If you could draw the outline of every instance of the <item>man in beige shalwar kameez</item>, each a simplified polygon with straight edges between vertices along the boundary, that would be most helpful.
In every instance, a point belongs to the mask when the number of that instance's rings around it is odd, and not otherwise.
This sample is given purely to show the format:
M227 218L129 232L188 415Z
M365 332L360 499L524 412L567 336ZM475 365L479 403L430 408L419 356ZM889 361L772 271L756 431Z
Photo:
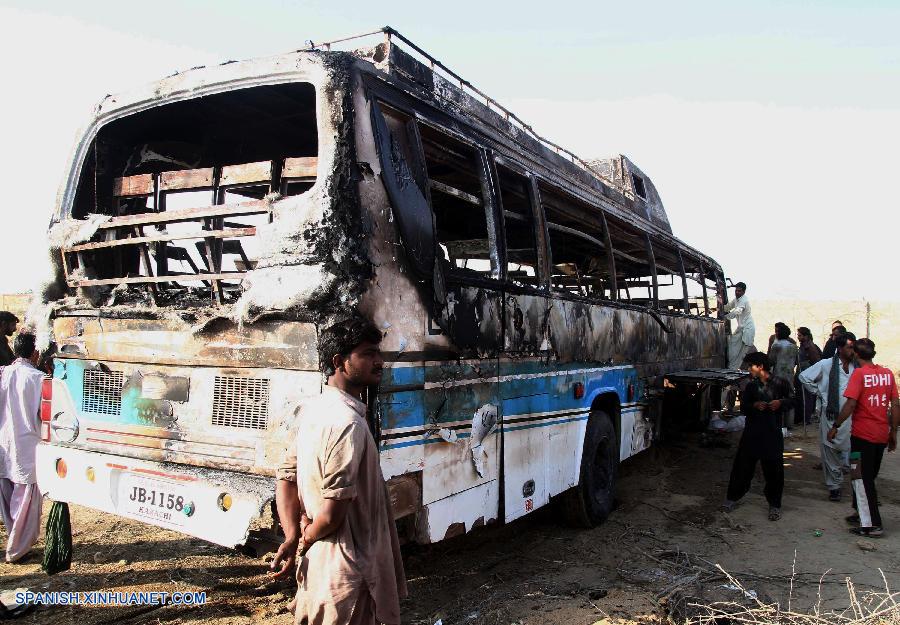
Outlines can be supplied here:
M296 440L278 473L276 503L286 538L271 565L278 576L291 572L298 549L301 555L297 569L298 589L295 605L295 622L302 625L400 624L399 599L407 594L400 550L384 479L380 467L378 450L366 421L366 406L359 398L366 388L380 382L383 360L378 346L382 336L376 327L362 320L356 319L326 329L320 338L320 357L328 379L321 395L303 401L295 411Z

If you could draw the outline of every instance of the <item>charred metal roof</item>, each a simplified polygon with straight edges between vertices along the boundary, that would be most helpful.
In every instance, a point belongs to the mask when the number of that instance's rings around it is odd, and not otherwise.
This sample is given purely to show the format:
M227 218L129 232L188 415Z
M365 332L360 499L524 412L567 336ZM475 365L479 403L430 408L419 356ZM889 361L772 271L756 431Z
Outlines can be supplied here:
M714 260L674 236L662 203L651 180L625 156L619 155L609 159L587 160L538 134L533 127L391 27L386 26L375 31L322 43L307 41L308 47L285 54L239 61L229 60L215 66L201 66L173 74L161 80L129 93L106 97L96 108L95 115L76 153L83 152L91 135L106 121L160 104L160 100L181 99L229 89L281 82L310 68L311 55L351 55L376 74L407 87L417 95L431 94L430 98L441 102L441 109L453 111L466 124L475 120L504 136L537 159L551 164L567 183L574 183L584 190L584 194L619 216L640 222L648 232L671 238L715 267L720 267ZM374 47L345 51L332 51L333 45L381 34L386 40ZM74 181L70 178L63 183L59 204L62 209L73 190ZM395 38L426 60L427 64L418 60L392 42Z

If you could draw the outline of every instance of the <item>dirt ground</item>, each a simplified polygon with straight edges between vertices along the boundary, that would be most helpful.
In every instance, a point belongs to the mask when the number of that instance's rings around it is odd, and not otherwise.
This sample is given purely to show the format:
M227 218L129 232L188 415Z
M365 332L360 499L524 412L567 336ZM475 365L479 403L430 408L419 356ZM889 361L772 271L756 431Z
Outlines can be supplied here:
M620 505L605 525L589 531L562 527L552 506L505 527L488 528L438 545L406 547L405 558L410 596L402 605L405 624L431 625L440 618L444 624L529 624L658 623L666 619L664 606L681 618L691 598L741 600L744 591L723 587L732 583L714 568L717 563L741 582L746 592L799 611L845 609L849 603L846 579L851 578L857 593L885 588L879 567L889 581L900 575L900 463L894 455L885 458L879 484L888 536L864 544L848 533L843 517L850 512L847 482L843 504L828 502L821 477L815 433L786 440L786 488L782 521L769 522L759 480L738 509L728 516L719 512L736 439L730 448L700 448L696 435L686 435L622 464L619 493ZM286 610L292 589L268 578L265 562L173 533L73 506L74 562L71 570L49 578L40 571L41 542L23 565L0 564L0 589L91 591L207 591L207 602L204 606L124 607L51 607L39 609L18 621L43 625L121 623L199 623L220 625L263 622L288 625L293 620Z

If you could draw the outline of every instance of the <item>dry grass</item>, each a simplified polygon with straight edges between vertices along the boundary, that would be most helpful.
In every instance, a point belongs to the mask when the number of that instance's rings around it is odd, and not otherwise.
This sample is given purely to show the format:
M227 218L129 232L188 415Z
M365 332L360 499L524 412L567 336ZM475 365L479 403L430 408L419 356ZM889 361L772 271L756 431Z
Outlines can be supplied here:
M847 592L847 605L841 609L824 609L822 605L822 588L825 583L842 583L826 579L830 569L816 579L796 572L796 550L790 576L763 576L750 573L732 574L719 565L697 556L678 551L658 551L656 556L644 554L663 566L672 576L672 581L658 596L659 603L668 615L670 622L679 625L875 625L900 624L900 592L892 591L882 570L878 569L885 588L860 591L849 577L842 580ZM746 578L788 588L786 605L758 593L739 578ZM798 611L793 604L795 588L807 584L816 584L818 601L809 611Z
M738 580L723 569L718 567L732 585L738 588L744 597L752 599L753 605L725 601L708 604L688 604L696 612L684 622L691 625L757 624L788 625L868 625L900 623L900 606L897 602L900 593L891 590L883 573L885 587L883 591L866 591L860 594L849 577L845 580L849 605L841 611L821 610L821 584L825 574L820 581L820 600L811 612L798 612L791 609L790 599L793 589L793 575L787 610L777 603L763 602L745 588Z

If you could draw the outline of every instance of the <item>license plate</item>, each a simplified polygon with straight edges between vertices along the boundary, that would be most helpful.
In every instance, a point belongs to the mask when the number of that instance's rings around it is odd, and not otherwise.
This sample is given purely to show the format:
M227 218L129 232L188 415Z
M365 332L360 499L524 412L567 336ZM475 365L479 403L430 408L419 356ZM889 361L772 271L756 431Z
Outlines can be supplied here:
M120 480L118 496L118 512L124 516L160 525L179 528L184 526L188 518L185 512L185 505L192 505L184 489L177 484L136 475L124 474Z

